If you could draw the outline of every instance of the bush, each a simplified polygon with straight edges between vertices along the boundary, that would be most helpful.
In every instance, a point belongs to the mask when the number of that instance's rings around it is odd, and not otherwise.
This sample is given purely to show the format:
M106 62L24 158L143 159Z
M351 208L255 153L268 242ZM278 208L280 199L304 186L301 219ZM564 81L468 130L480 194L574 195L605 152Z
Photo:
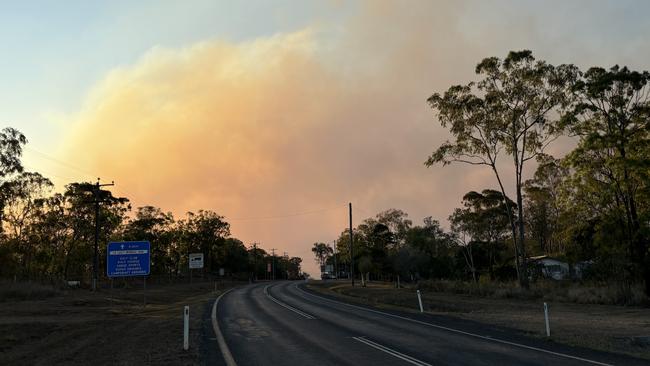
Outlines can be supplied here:
M421 289L437 292L472 295L505 299L543 299L549 301L567 302L587 304L628 305L639 305L646 306L650 305L650 299L644 295L641 285L626 285L620 282L606 283L578 283L563 281L540 280L532 284L530 289L524 289L518 286L517 282L504 282L490 281L482 278L477 285L472 282L445 280L426 280L419 283Z
M38 283L28 282L18 282L4 281L0 283L0 302L12 300L38 300L60 295L60 291L50 285L43 285Z

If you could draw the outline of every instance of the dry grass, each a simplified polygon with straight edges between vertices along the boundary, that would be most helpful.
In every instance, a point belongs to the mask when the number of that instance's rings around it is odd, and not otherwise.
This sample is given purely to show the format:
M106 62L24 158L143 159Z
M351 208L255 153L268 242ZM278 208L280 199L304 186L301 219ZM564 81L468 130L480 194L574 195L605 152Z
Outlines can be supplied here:
M470 282L443 280L427 280L419 282L419 288L430 291L454 294L463 294L501 299L539 300L585 304L620 305L650 306L650 299L643 292L641 285L627 286L617 283L600 284L596 283L582 283L547 281L539 281L532 284L528 290L522 288L515 282L492 282L482 281L476 284Z
M634 337L650 335L650 308L630 306L591 304L586 301L613 301L608 295L616 289L591 290L585 287L586 294L578 291L572 286L544 295L543 291L552 291L541 287L533 291L523 291L512 285L504 284L488 288L484 285L481 290L455 283L438 281L430 284L429 288L420 287L425 311L432 313L515 329L533 337L545 338L545 331L542 302L549 302L552 334L552 340L570 345L626 354L650 360L650 347L637 344ZM349 301L389 308L394 307L409 311L418 311L417 297L414 288L397 289L390 283L371 282L366 289L358 286L353 288L347 283L314 281L308 286L318 291L341 297ZM567 299L569 292L575 299ZM563 300L553 300L552 297Z
M20 282L2 281L0 284L0 302L9 301L36 300L40 300L61 295L62 291L50 285L45 285L33 282Z
M201 365L204 354L202 331L206 325L205 309L216 295L213 282L196 282L192 284L178 284L174 285L154 284L147 286L147 305L143 308L143 289L139 285L111 290L101 288L96 294L86 289L72 289L61 291L61 296L41 298L51 293L45 291L18 291L15 295L22 299L0 302L0 365L53 365L57 364L76 365ZM183 308L186 304L190 306L190 351L182 351L182 334ZM234 285L229 283L219 285L219 291ZM26 296L32 296L30 300L21 300Z

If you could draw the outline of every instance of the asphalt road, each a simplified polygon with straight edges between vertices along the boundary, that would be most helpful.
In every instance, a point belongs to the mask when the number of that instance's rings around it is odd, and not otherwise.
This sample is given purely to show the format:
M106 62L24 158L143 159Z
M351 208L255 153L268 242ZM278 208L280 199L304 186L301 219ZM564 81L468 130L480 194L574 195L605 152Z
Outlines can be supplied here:
M223 296L215 307L213 323L218 338L222 338L221 351L232 355L213 362L230 365L288 365L292 366L313 365L566 365L648 364L645 361L604 353L569 347L497 332L491 332L489 327L475 327L454 323L453 319L442 323L424 315L381 310L347 304L306 290L296 282L273 282L256 284L235 289Z

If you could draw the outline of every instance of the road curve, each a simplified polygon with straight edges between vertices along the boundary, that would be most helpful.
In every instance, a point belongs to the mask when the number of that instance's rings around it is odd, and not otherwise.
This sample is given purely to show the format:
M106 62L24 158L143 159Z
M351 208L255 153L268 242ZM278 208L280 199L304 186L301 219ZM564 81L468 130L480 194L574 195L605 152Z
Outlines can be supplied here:
M216 311L216 319L233 359L238 366L255 365L374 365L574 365L645 364L644 361L595 352L571 352L570 347L561 347L561 351L538 345L532 340L524 344L510 340L502 340L433 323L429 320L399 313L382 311L342 303L299 288L297 282L273 282L256 284L236 289L221 298Z

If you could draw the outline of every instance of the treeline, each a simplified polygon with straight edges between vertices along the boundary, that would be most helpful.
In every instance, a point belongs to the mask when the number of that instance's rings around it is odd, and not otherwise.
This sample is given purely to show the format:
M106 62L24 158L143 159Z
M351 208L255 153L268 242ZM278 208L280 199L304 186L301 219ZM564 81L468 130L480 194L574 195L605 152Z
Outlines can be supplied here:
M270 276L267 269L273 261L276 279L301 277L301 257L272 256L259 247L246 247L242 241L231 236L229 224L224 217L208 210L189 212L182 218L175 218L172 214L152 206L145 206L132 210L128 198L114 196L108 191L88 182L67 184L63 193L54 192L52 181L38 173L24 171L20 160L22 148L28 141L19 131L6 127L0 134L0 210L1 216L0 253L0 278L51 280L77 280L87 283L91 280L95 233L95 201L99 200L99 278L105 278L106 244L111 241L149 241L151 245L151 276L171 280L188 276L188 253L204 253L204 270L193 270L197 273L217 275L222 267L227 277L264 279Z
M450 232L445 232L435 220L427 218L422 226L413 226L401 210L389 210L365 221L355 229L354 254L356 271L386 278L399 274L404 277L449 278L477 279L486 276L493 279L517 278L523 288L536 277L530 256L546 254L588 269L588 277L600 281L616 281L626 286L643 283L646 295L650 295L650 106L649 73L616 66L609 69L594 67L584 71L573 65L554 65L535 59L530 51L510 52L504 60L494 57L483 59L476 67L478 81L450 87L446 92L433 94L428 100L440 124L449 130L452 139L439 146L427 160L426 165L460 163L493 171L495 189L467 193L461 200L463 205L449 214ZM553 157L545 150L551 143L562 136L572 137L573 150L561 157ZM339 263L349 264L347 232L343 232L338 240ZM508 197L506 187L513 187L512 196ZM536 163L536 171L530 171L531 163Z

